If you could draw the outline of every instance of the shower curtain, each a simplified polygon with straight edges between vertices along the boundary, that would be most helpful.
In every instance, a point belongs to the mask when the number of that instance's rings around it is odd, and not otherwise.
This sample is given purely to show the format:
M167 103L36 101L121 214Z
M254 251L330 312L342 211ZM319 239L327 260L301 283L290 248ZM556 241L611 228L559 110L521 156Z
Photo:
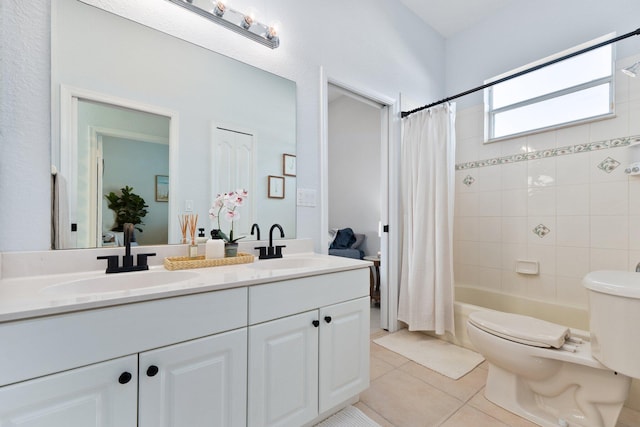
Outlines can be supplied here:
M402 264L398 314L398 318L408 325L409 330L433 331L441 335L448 331L455 336L453 311L454 297L452 238L453 223L455 156L455 104L445 104L415 113L405 119L401 154L403 227L402 242Z

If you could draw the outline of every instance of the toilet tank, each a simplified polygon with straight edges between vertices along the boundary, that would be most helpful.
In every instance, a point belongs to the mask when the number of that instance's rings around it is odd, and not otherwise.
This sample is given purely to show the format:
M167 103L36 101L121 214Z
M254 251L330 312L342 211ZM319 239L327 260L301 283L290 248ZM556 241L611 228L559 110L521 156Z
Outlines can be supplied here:
M583 278L583 285L588 289L589 309L589 316L592 356L609 368L620 373L636 378L640 378L640 273L621 271L595 271L589 273Z

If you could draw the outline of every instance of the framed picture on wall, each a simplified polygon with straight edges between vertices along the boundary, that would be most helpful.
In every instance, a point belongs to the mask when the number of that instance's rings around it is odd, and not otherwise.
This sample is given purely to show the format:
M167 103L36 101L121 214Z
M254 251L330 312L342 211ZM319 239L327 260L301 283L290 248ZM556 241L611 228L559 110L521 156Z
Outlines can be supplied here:
M165 175L155 175L155 201L160 202L168 202L169 198L169 177Z
M285 195L285 186L284 188L285 182L284 177L278 176L268 175L268 198L284 199Z
M283 175L288 176L296 176L296 156L291 154L283 154Z

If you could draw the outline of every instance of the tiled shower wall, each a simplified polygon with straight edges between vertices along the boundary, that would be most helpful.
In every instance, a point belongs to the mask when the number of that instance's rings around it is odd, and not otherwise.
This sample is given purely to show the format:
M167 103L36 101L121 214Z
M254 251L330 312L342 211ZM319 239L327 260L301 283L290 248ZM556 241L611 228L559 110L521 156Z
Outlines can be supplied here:
M616 75L616 118L608 119L483 145L483 108L479 106L459 111L457 115L456 186L454 237L454 264L456 285L472 286L533 299L586 308L587 295L580 281L588 271L604 269L632 270L640 260L640 176L629 176L624 171L632 159L640 162L640 145L633 147L633 141L640 141L640 78L629 78L618 71ZM540 267L539 275L525 275L514 272L517 259L537 261ZM618 61L617 70L640 59L640 55Z

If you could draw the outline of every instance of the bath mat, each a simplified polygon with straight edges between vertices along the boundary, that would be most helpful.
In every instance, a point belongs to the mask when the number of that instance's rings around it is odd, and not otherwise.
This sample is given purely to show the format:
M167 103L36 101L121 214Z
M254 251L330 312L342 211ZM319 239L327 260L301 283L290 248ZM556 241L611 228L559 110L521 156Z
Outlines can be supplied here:
M315 426L316 427L379 427L381 426L369 418L362 412L358 409L352 406L349 406L328 418Z
M473 351L451 344L447 342L420 332L409 332L406 328L394 333L374 340L374 342L417 363L455 380L463 376L469 372L484 360L483 356Z

